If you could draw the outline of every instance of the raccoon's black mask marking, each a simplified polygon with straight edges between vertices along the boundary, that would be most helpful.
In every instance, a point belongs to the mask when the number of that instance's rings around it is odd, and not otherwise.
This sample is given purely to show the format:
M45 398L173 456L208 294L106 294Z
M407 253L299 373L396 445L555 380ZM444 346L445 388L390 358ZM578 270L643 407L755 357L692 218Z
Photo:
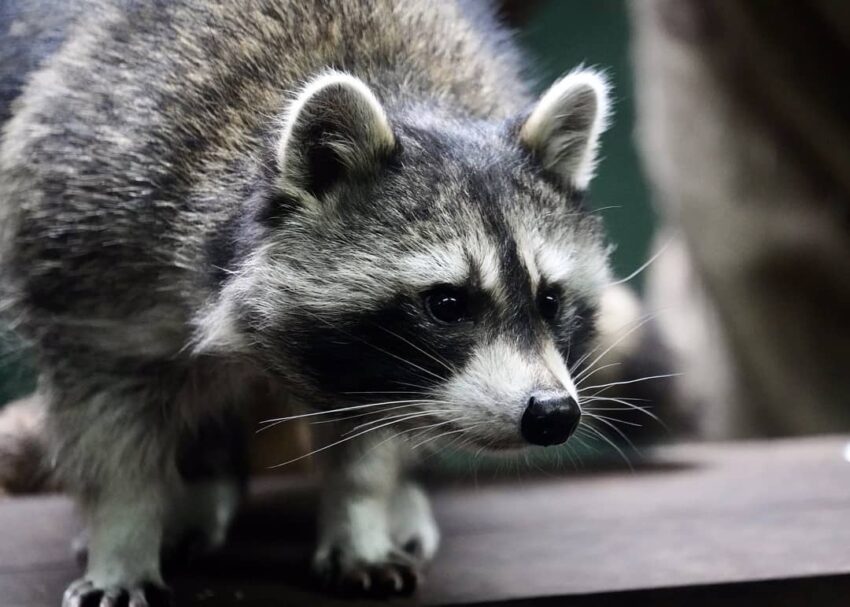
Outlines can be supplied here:
M303 374L324 393L336 395L328 406L338 406L340 402L373 402L377 400L393 400L392 392L426 392L461 371L477 346L507 335L522 348L534 353L543 341L551 337L570 368L585 353L594 333L594 314L591 308L579 304L577 312L568 311L552 323L544 322L535 310L517 322L518 313L493 309L493 302L484 294L472 294L479 302L473 306L476 316L474 320L453 326L441 326L427 318L421 299L401 296L368 313L353 313L336 318L332 321L313 317L304 317L294 332L298 339L288 338L282 345L286 352L301 362Z
M354 392L396 392L425 391L432 385L448 378L452 369L462 368L474 347L476 328L468 325L440 329L424 318L421 302L412 298L400 297L369 313L345 315L332 321L304 318L296 333L302 338L295 340L289 339L284 346L287 352L302 362L305 372L323 391L334 393L349 401L375 401L375 394L350 394ZM393 400L389 394L386 400Z
M582 301L576 303L571 313L567 316L561 318L553 330L555 342L559 352L567 363L569 369L574 370L576 363L587 354L596 336L596 323L597 309Z

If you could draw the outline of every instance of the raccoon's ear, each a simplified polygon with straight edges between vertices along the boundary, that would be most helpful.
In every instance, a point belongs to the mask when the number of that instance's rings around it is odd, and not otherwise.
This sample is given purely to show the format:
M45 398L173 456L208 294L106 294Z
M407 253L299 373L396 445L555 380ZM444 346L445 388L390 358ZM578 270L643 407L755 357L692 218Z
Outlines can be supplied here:
M538 101L520 128L519 135L521 142L542 164L545 170L563 182L566 187L582 190L587 188L594 174L600 135L607 127L610 108L610 85L603 74L589 70L579 69L556 81Z
M338 71L328 71L310 81L288 107L283 119L283 127L277 147L278 185L282 190L318 198L342 180L375 170L379 164L395 148L395 139L384 109L369 87L358 78Z

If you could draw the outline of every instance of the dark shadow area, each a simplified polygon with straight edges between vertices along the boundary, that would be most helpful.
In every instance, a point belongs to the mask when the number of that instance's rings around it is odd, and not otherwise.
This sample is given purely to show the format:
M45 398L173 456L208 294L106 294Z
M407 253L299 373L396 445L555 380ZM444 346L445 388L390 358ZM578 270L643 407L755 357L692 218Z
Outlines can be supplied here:
M641 591L579 596L571 596L566 604L564 597L546 597L494 603L476 603L481 606L497 604L504 607L558 607L567 604L571 607L715 607L722 604L726 607L751 607L755 605L769 605L773 607L795 607L806 605L821 607L844 607L850 594L850 576L839 576L824 576L787 580L770 580L732 584L720 586L708 585L683 588L665 588Z

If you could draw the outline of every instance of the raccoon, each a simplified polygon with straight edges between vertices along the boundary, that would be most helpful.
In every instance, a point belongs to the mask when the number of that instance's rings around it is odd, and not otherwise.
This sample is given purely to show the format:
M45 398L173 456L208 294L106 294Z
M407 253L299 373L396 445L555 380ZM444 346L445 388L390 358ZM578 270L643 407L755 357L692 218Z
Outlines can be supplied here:
M176 537L199 532L211 548L222 542L242 492L244 423L253 402L271 397L286 399L322 423L323 492L315 570L334 589L380 596L412 592L439 539L426 496L405 472L424 442L437 445L444 436L475 449L503 450L564 443L580 423L581 412L575 371L594 332L595 316L610 276L602 225L583 203L609 114L609 87L603 74L583 68L570 72L535 101L519 53L486 4L416 0L348 0L308 3L293 0L173 1L75 0L66 23L12 97L0 147L0 251L5 309L19 334L31 343L39 368L39 397L47 403L50 450L61 484L76 495L90 527L88 570L65 593L63 605L156 605L168 601L159 558ZM4 48L26 47L43 2L5 24Z

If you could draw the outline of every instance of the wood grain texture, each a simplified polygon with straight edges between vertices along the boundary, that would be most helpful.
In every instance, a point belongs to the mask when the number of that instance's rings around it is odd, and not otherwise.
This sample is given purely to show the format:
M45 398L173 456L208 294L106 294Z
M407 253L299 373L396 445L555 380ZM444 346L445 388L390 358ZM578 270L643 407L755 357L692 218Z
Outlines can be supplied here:
M850 438L834 437L804 440L677 446L658 450L647 465L634 472L613 470L556 476L521 474L519 478L438 478L434 489L436 513L443 529L445 541L421 594L412 601L394 601L392 605L557 605L569 596L571 606L668 605L795 605L804 603L821 607L844 605L850 589L850 467L843 455ZM307 568L313 537L314 488L307 478L274 478L255 481L250 502L225 551L173 576L181 606L346 605L345 601L329 599L314 590ZM70 504L62 496L11 498L0 502L0 604L4 607L41 607L55 605L64 586L79 573L68 545L78 528Z

